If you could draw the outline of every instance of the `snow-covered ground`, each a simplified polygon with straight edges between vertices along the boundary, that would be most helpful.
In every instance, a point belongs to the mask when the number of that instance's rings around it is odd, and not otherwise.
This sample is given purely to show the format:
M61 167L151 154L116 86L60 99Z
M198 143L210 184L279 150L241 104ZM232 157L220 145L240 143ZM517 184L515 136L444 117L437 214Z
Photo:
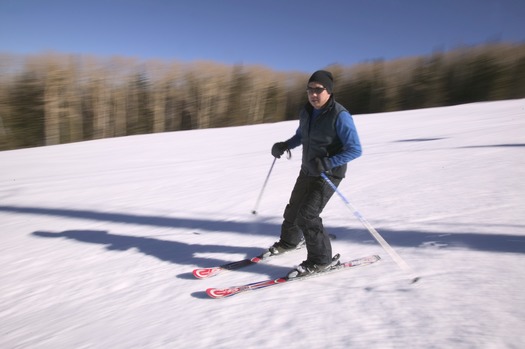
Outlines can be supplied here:
M269 153L272 144L290 137L298 124L294 121L262 125L135 136L39 148L0 152L0 348L355 348L525 348L525 99L412 111L354 116L364 148L364 155L349 165L348 175L339 189L422 279L414 285L336 195L322 214L328 230L337 236L332 248L346 259L379 253L383 259L375 265L217 300L206 298L205 288L228 286L280 276L305 258L305 250L291 253L270 262L198 281L191 276L192 268L218 265L256 254L277 240L283 211L300 165L300 148L294 150L292 160L280 159L276 163L256 215L251 214L273 159Z

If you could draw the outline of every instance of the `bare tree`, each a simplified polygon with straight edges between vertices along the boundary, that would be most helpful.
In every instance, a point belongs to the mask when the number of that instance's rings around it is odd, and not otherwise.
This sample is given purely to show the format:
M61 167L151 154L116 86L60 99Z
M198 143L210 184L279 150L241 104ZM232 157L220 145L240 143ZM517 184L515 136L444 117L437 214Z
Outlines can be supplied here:
M100 66L95 62L91 67L89 85L89 94L90 96L93 115L93 139L102 139L111 136L110 129L110 94L109 85L107 81L108 73L104 68Z
M60 59L55 56L46 56L44 59L44 66L45 82L44 95L45 127L45 145L53 145L60 144L60 117L62 98L62 93L64 90L64 72L61 67L62 65L58 60Z
M81 106L81 101L82 95L79 84L80 80L80 62L76 56L69 56L67 69L65 72L65 88L64 92L65 100L65 107L64 111L67 124L69 142L74 142L83 140L83 124Z

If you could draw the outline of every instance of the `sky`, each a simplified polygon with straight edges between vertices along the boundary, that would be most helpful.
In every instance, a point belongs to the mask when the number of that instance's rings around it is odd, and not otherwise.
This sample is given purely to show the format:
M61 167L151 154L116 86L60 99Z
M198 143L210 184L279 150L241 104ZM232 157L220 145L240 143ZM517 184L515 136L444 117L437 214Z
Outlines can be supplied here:
M49 51L100 56L117 56L134 57L142 60L155 59L189 62L203 60L226 64L263 65L275 70L308 72L334 64L349 65L377 59L389 60L409 56L427 55L437 51L445 51L466 45L475 45L493 41L525 43L525 1L521 0L327 0L272 0L260 1L238 0L188 0L184 1L154 0L0 0L0 52L20 54L33 54Z

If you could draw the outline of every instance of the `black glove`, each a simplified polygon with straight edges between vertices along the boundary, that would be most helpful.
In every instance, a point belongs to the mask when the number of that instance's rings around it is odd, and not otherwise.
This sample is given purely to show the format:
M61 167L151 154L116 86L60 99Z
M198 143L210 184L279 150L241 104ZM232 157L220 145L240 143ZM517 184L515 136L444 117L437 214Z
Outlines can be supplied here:
M331 171L332 167L330 159L328 157L325 157L321 158L317 158L315 159L318 171L319 171L319 174L323 173L323 172L329 175L331 174Z
M288 145L284 142L278 142L273 145L271 151L272 156L276 157L274 158L279 158L283 155L285 151L289 150L288 147Z

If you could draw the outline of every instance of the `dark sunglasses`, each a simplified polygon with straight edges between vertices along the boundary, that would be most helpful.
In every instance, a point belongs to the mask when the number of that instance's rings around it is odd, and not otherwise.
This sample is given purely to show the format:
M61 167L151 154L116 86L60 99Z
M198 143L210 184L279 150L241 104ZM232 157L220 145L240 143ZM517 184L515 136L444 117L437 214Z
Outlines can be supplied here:
M323 87L307 87L306 91L310 94L319 94L323 92L323 91L327 89Z

